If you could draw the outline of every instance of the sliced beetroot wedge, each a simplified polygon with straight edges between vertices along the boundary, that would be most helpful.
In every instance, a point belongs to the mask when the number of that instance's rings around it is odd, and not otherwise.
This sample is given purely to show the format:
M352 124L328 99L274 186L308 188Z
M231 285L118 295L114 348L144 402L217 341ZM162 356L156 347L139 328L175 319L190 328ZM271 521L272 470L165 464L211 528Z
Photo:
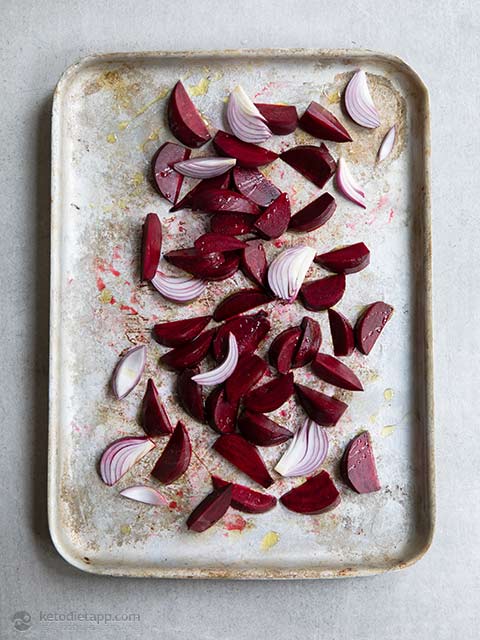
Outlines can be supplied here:
M280 374L285 374L289 372L292 367L294 354L301 338L302 330L298 327L294 327L285 330L278 335L276 337L270 345L268 353L270 363L277 369Z
M168 117L170 129L175 137L184 144L191 147L198 148L207 142L211 137L205 124L189 96L182 83L178 81L171 93L168 106Z
M238 426L241 433L247 440L256 445L266 447L275 446L284 442L293 437L293 433L284 427L262 414L247 410L238 418Z
M207 255L211 253L243 250L245 248L246 244L237 238L219 233L210 232L212 233L206 233L195 240L194 245L200 255Z
M210 230L213 232L233 236L245 234L252 231L255 220L255 216L235 212L233 213L219 213L212 216L210 220Z
M303 284L300 290L300 297L304 307L312 311L318 311L327 309L338 303L343 296L345 291L346 281L344 273L339 275L331 276L313 281L307 282Z
M233 178L235 186L240 193L256 204L262 207L267 207L282 194L279 189L271 182L257 169L250 169L242 167L235 167L233 170Z
M262 305L272 302L272 298L269 294L257 289L245 289L232 294L223 300L216 308L213 315L214 320L218 322L226 320Z
M248 353L244 353L239 359L237 366L232 374L225 382L225 389L226 395L231 404L237 405L241 398L263 377L266 372L268 367L266 362L262 358L255 354Z
M333 114L316 102L312 101L300 119L299 124L303 130L318 138L325 140L329 140L337 142L349 142L353 140L345 128Z
M297 347L293 357L292 367L297 368L302 367L311 362L317 354L322 342L322 335L319 323L311 318L305 316L302 320L300 327L302 332L301 338L297 344Z
M208 423L213 430L221 434L233 433L235 429L238 410L238 406L232 404L227 400L224 388L223 386L218 386L208 395L205 405L205 410Z
M348 274L355 273L360 271L367 267L370 261L370 251L364 243L357 243L316 256L314 261L319 264L324 268L332 272Z
M154 339L161 345L169 347L176 347L191 341L200 334L202 330L206 327L213 316L208 315L189 319L162 323L154 325L152 332Z
M219 521L227 511L230 505L232 496L232 485L227 482L225 486L214 489L194 510L189 516L186 523L188 529L199 533L205 531Z
M199 192L192 202L192 209L196 211L201 211L207 213L229 213L233 212L254 215L260 214L260 209L256 204L244 196L234 191L227 189L206 189Z
M173 428L164 406L159 397L158 391L153 380L149 378L142 404L142 426L146 434L151 437L166 435L172 434Z
M228 344L228 333L232 333L236 338L238 347L239 355L246 353L253 353L257 348L260 343L265 337L270 329L270 323L264 310L255 314L238 316L226 322L218 328L215 338L212 345L214 358L218 361L225 357Z
M318 377L328 383L347 390L356 391L363 391L363 387L360 381L353 371L339 360L329 354L318 353L312 363L312 370Z
M192 377L200 372L198 367L193 367L189 369L185 369L178 374L177 378L176 391L179 402L183 409L192 417L196 420L203 423L205 422L205 414L202 387L192 380Z
M169 210L172 212L183 209L190 209L194 208L194 204L202 191L205 191L215 189L227 189L230 182L230 174L226 173L212 178L202 180Z
M267 283L267 277L268 265L265 250L262 241L258 240L251 240L246 243L247 245L243 252L241 259L241 268L243 272L249 279L258 284L265 287Z
M296 106L274 104L256 103L254 104L266 120L268 126L272 132L277 135L287 135L293 132L297 128L298 120Z
M208 281L222 281L227 279L234 275L238 271L240 263L240 256L235 252L228 252L224 253L225 259L224 263L212 268L204 273L204 279Z
M248 168L256 168L260 166L266 165L271 163L278 158L278 154L274 152L257 145L241 141L232 135L220 130L215 135L213 141L214 146L221 155L236 158L239 165Z
M361 353L368 355L372 349L386 324L392 315L394 310L393 307L381 301L379 301L369 305L363 312L358 319L355 325L355 337L356 345Z
M162 226L156 213L148 213L143 225L142 246L142 261L141 272L142 280L150 280L155 276L160 258L162 243Z
M164 484L170 484L179 478L187 469L189 465L192 451L190 440L187 429L180 420L176 426L167 444L151 472L154 477Z
M352 326L346 317L339 312L333 309L328 309L328 314L331 334L335 356L349 356L353 353L355 346L354 332Z
M223 280L232 276L238 269L240 260L239 256L234 253L211 253L207 255L200 255L195 248L189 248L171 251L164 255L165 259L175 266L191 274L197 278L210 281Z
M332 510L340 504L341 500L340 494L334 484L328 472L323 470L317 475L310 478L302 484L281 496L280 500L283 505L291 511L302 514L309 515L324 513Z
M279 238L287 230L290 220L291 212L290 203L287 193L282 193L256 220L254 224L255 229L266 239L272 239Z
M302 209L291 217L289 224L289 229L296 231L309 232L317 229L324 225L333 215L336 209L336 203L334 198L328 193L324 193L318 198L307 205Z
M250 443L241 436L237 434L227 434L219 437L213 445L213 448L223 457L256 482L266 489L274 483L263 460L255 446Z
M284 404L294 393L293 378L292 372L281 375L273 380L251 391L245 396L243 400L245 408L258 413L266 413L274 411Z
M322 143L319 147L312 145L304 145L291 148L281 154L281 159L317 186L322 188L334 174L336 170L336 165L335 161L329 152L326 146Z
M295 390L300 403L310 418L319 425L329 427L335 426L348 407L347 404L333 397L327 395L323 393L300 384L295 384Z
M174 163L190 159L191 150L174 143L166 142L158 149L152 160L152 175L155 186L159 193L171 203L175 204L178 198L183 182L184 177L173 169Z
M215 328L202 333L190 342L177 347L163 355L160 359L161 364L169 369L178 370L195 367L206 357L216 331Z
M366 431L353 438L347 446L343 456L341 464L342 474L345 480L353 490L360 494L374 492L380 490L381 486L378 478L375 460L372 447L370 433Z
M240 484L231 483L232 488L231 507L237 510L245 513L258 514L268 512L276 506L277 502L276 497L256 491ZM216 489L229 485L230 483L214 475L211 476L213 487Z

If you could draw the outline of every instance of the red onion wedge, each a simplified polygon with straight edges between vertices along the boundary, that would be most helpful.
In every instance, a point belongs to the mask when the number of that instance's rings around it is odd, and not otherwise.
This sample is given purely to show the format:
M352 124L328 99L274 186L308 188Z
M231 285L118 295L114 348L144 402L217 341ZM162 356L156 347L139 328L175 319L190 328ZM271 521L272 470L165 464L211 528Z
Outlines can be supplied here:
M307 272L315 256L315 250L307 246L299 245L285 250L274 259L270 265L268 272L268 282L271 289L278 298L291 302L295 300L301 287Z
M116 366L111 381L113 393L119 399L125 398L136 386L140 380L144 370L146 362L146 345L138 345L131 348L121 357Z
M164 484L169 484L177 480L187 469L190 462L192 450L190 440L187 429L180 420L176 426L167 444L151 472L154 477Z
M154 488L143 485L136 485L120 491L120 495L121 495L132 500L155 506L165 506L169 504L167 498Z
M285 477L307 476L313 474L322 464L327 456L329 444L327 430L317 424L308 417L295 433L293 439L288 448L280 459L275 468L278 473Z
M245 92L242 87L238 85L230 94L227 109L227 120L235 136L241 140L248 143L259 143L264 141L272 136L272 132L267 125L264 117L256 107Z
M394 124L387 133L384 138L380 146L377 156L377 161L380 162L386 159L389 155L394 147L396 134L396 128Z
M348 166L343 158L339 158L337 165L336 180L337 186L343 195L348 199L365 209L366 209L365 194L363 190L358 184L352 175Z
M182 276L169 276L159 271L158 270L151 282L155 289L167 299L177 302L188 302L197 298L205 291L207 284L205 281L192 277Z
M368 86L367 77L365 71L359 69L350 80L345 91L345 108L352 119L358 124L367 128L375 128L380 125L380 121L378 112L373 102Z
M234 371L237 365L239 355L237 341L235 337L232 333L229 333L228 338L228 350L227 355L223 363L214 369L208 372L199 374L192 376L192 381L193 381L202 386L209 385L215 385L223 383Z
M174 170L184 176L200 179L204 179L216 177L225 173L231 169L236 163L236 159L230 158L208 157L198 157L174 163Z
M156 213L149 213L146 217L143 227L142 244L142 261L141 270L142 280L151 280L155 275L159 263L162 244L162 225Z
M327 512L333 509L339 505L341 501L341 497L330 476L327 471L321 471L318 475L311 477L304 483L292 489L280 498L281 503L288 509L294 512L306 515L313 515Z
M99 464L100 475L104 483L111 486L120 480L130 469L134 465L145 455L155 447L155 443L147 437L124 437L114 442L107 447L103 453Z
M171 434L173 430L169 417L163 404L159 396L157 388L153 380L149 378L142 403L142 426L146 434L151 437L158 437Z

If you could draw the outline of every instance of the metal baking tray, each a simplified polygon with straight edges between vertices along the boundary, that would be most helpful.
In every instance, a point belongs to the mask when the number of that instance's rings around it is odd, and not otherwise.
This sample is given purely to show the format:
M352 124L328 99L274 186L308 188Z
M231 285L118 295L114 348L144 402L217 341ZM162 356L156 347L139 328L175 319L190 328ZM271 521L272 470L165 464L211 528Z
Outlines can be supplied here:
M129 576L253 578L321 578L372 574L406 567L420 558L430 545L434 526L434 498L429 141L428 91L414 71L397 57L365 51L262 50L256 51L122 53L89 57L67 69L59 83L54 98L53 122L49 476L49 519L52 538L60 554L72 565L93 573ZM206 216L184 211L173 214L150 185L147 177L150 159L161 142L172 138L164 117L168 92L180 77L213 129L224 128L223 104L230 90L239 82L257 101L292 103L301 111L311 99L318 100L347 122L355 142L329 146L335 156L344 155L368 195L366 212L337 194L338 210L328 224L306 238L306 242L324 251L344 243L364 241L372 251L371 267L349 278L346 295L338 307L353 319L365 303L384 298L397 310L369 358L354 355L349 362L364 382L365 393L354 395L324 386L351 404L340 424L331 431L331 446L325 465L342 491L342 504L329 514L301 517L279 506L268 514L252 516L232 511L216 526L201 535L186 531L185 517L210 489L209 471L250 483L209 449L216 434L185 416L172 398L173 375L159 368L158 357L164 350L150 339L150 328L155 321L203 314L225 295L247 283L241 274L224 283L212 283L203 297L186 308L166 302L148 286L138 286L139 237L146 212L158 211L165 229L164 251L190 245L206 224ZM147 375L156 379L172 419L186 419L196 454L186 475L163 490L171 506L157 509L121 498L117 489L150 479L148 474L165 440L113 488L106 487L99 479L96 464L104 446L122 435L141 434L138 411ZM337 465L344 447L353 435L367 427L371 433L383 490L371 495L356 495L343 484ZM359 128L342 114L341 94L352 72L359 67L365 68L382 123L376 131ZM109 392L109 379L120 352L136 342L148 343L148 363L144 381L122 402L115 400ZM289 191L295 212L320 192L279 160L266 170L275 182ZM299 304L271 307L272 337L280 328L298 321L303 314ZM398 134L393 154L380 165L374 161L382 137L395 122ZM293 399L273 416L295 429L304 417ZM315 141L299 129L289 137L276 137L266 145L276 149ZM278 496L300 481L279 479L271 490ZM325 351L331 349L327 318L324 312L317 314L323 328ZM262 450L270 468L279 457L283 446ZM287 233L284 246L301 240ZM295 376L308 382L310 374L304 369ZM278 242L269 244L269 255L278 252Z

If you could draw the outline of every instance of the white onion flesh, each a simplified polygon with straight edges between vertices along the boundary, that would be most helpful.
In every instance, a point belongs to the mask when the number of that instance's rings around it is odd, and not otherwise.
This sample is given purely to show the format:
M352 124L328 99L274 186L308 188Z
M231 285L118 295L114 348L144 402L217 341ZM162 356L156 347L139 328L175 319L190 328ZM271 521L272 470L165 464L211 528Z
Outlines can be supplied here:
M197 298L204 292L207 286L206 282L193 277L183 276L169 276L159 271L158 270L151 282L155 289L167 299L177 302L188 302Z
M292 302L295 300L302 285L307 272L315 256L315 250L309 247L301 245L302 246L293 247L285 250L275 258L269 266L268 275L268 282L271 289L278 298Z
M214 369L208 372L195 375L191 379L201 386L221 384L231 376L237 365L238 361L238 346L237 341L233 333L229 333L228 337L229 343L228 353L223 363Z
M145 367L146 359L146 349L145 345L137 345L128 350L120 359L115 368L112 378L112 388L115 395L118 399L122 399L128 395L136 386L140 380Z
M361 69L356 72L347 85L345 92L345 106L348 113L353 120L358 124L367 128L377 128L380 124L380 119L369 90L366 73Z
M321 466L327 456L329 443L326 429L320 426L310 419L308 417L296 432L288 448L280 459L275 468L278 473L285 477L291 477L311 475Z
M378 152L377 159L380 162L386 159L389 155L394 147L396 134L396 128L394 124L387 133L384 138L381 144Z
M154 488L143 485L136 485L120 491L120 495L135 501L156 506L161 506L168 505L168 501L167 498Z
M104 483L111 486L127 473L131 467L135 464L147 453L155 447L155 443L147 437L126 437L120 439L109 445L102 455L100 462L100 474Z
M175 171L185 176L200 179L205 179L215 177L223 174L230 170L236 163L236 159L232 158L206 157L199 157L175 163L174 166Z
M265 119L245 92L241 86L237 86L230 94L227 109L227 119L232 131L236 137L243 141L251 143L259 143L264 141L271 137L272 133L266 123Z
M366 208L365 192L363 190L358 184L351 173L348 166L343 158L339 158L337 165L336 178L336 182L339 189L345 197L363 208Z

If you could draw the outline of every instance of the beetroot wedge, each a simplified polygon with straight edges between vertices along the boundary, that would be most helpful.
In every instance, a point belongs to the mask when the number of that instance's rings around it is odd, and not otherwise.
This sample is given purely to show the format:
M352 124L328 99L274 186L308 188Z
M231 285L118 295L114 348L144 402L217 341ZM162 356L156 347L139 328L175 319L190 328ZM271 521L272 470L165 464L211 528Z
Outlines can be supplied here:
M233 170L233 178L235 186L240 193L256 204L262 207L267 207L282 194L279 189L271 182L257 169L249 169L242 167L235 167Z
M393 307L381 301L370 304L358 319L355 325L355 337L356 345L361 353L368 355L372 349L386 324L390 318L394 311Z
M300 297L305 308L314 311L318 311L327 309L335 305L342 298L345 291L346 280L344 273L339 275L331 276L313 281L307 282L303 284L300 290Z
M200 279L211 281L218 281L226 279L230 277L238 270L240 258L234 253L211 253L207 255L200 255L195 248L188 248L168 252L164 257L168 262Z
M307 205L290 218L289 229L296 231L300 231L309 232L317 229L324 225L333 215L336 209L336 203L334 198L328 193L324 193L318 198Z
M270 363L277 369L280 374L285 374L289 372L292 367L294 354L300 339L302 331L299 327L294 327L285 330L278 335L276 337L270 345L268 353Z
M321 380L341 388L353 391L363 391L363 387L360 381L353 371L339 360L329 354L318 353L315 358L312 364L312 370Z
M287 229L290 221L291 211L289 199L287 193L282 193L255 221L254 226L261 236L267 239L272 239L279 238Z
M246 441L243 437L237 434L221 435L213 444L213 448L223 457L256 482L265 488L267 488L272 485L274 481L271 477L266 467L264 462L255 446Z
M168 117L170 129L175 137L184 144L191 147L198 148L207 142L211 137L204 122L201 117L181 82L178 81L171 93L168 106Z
M175 163L189 159L191 151L175 143L166 142L157 151L152 160L152 173L154 184L159 193L171 203L175 204L178 198L183 182L184 177L172 168Z
M162 323L154 325L152 332L154 339L161 345L169 347L176 347L191 341L200 334L202 330L206 327L213 316L208 315L189 319Z
M266 120L268 126L272 132L277 135L288 135L297 129L298 119L297 111L295 106L274 104L256 103L255 105Z
M226 512L231 503L232 491L232 485L227 482L225 486L214 489L194 510L189 516L186 523L189 530L197 532L203 532L212 526L220 520Z
M239 165L248 168L255 168L269 164L278 158L278 154L262 147L249 143L241 141L234 136L223 131L217 131L213 141L214 146L221 155L236 158Z
M303 130L318 138L325 140L329 140L337 142L350 142L352 139L345 128L333 114L316 102L312 101L300 119L299 124Z
M364 243L357 243L352 245L316 256L314 261L319 264L324 268L332 272L348 274L355 273L360 271L367 267L370 261L370 251Z
M355 346L354 332L352 326L346 317L338 311L332 309L328 309L328 314L331 333L335 356L349 356L353 353Z
M205 410L208 423L213 430L221 434L233 433L235 430L238 406L232 404L227 400L223 386L218 386L208 395L205 405Z
M237 366L232 374L225 382L225 390L227 398L233 406L237 405L241 398L263 377L267 370L267 363L262 358L255 354L245 353L239 359Z
M201 211L207 213L224 213L233 212L254 215L258 215L260 212L259 206L244 196L234 191L227 189L206 189L199 192L197 196L192 201L192 209L196 211Z
M237 340L239 355L246 353L253 353L257 348L260 343L265 337L270 329L270 323L264 310L255 314L238 316L232 319L223 324L218 330L212 345L214 358L218 361L225 357L228 343L228 333L231 331Z
M284 442L293 437L293 433L269 418L265 415L247 410L238 418L238 425L240 432L247 440L256 445L266 447L275 446Z
M202 333L190 342L177 347L163 355L160 359L161 364L167 368L180 371L187 368L191 368L197 365L206 357L216 331L215 328Z
M202 387L192 380L192 377L200 372L198 367L193 367L189 369L185 369L177 375L176 393L181 406L188 414L196 420L203 423L205 422L205 415L203 398Z
M164 406L159 397L158 391L153 380L149 378L142 404L142 426L145 432L148 436L153 437L165 435L169 435L173 430L170 420Z
M234 213L219 213L212 216L210 222L210 230L216 233L220 233L233 236L245 234L252 231L255 220L254 216L246 214L232 212Z
M332 510L340 504L341 498L339 493L327 471L323 470L317 475L310 478L304 483L281 496L280 500L285 507L291 511L302 514L309 515L324 513Z
M305 316L302 321L300 326L302 333L293 357L292 367L295 368L302 367L311 362L316 355L322 343L322 335L319 323L311 318Z
M346 403L303 385L295 384L295 390L300 403L308 415L313 421L322 426L331 427L335 426L348 407Z
M243 250L246 245L245 243L232 236L219 233L210 232L212 233L206 233L195 240L194 244L195 248L200 255L207 255L213 253Z
M164 484L170 484L179 478L187 469L190 462L192 450L188 432L183 423L179 420L167 444L151 472L154 477Z
M269 382L251 391L245 396L243 400L245 408L258 413L266 413L274 411L284 404L294 393L293 378L292 372L280 376Z
M258 514L264 513L269 511L275 507L277 503L276 497L256 491L240 484L232 483L231 507L237 510L245 513ZM211 476L213 487L217 489L224 487L230 484L230 483L214 475Z
M155 276L160 258L162 242L162 229L160 221L156 213L148 213L143 225L142 246L142 259L141 274L142 280L150 280Z
M345 480L353 490L360 494L378 491L381 487L377 473L375 460L372 448L370 433L366 431L353 438L347 446L341 462L341 470Z
M267 282L267 276L268 266L265 252L263 244L260 240L251 240L246 243L247 245L243 252L241 259L241 268L244 274L251 280L261 286L266 286Z
M232 294L223 300L216 308L213 315L214 320L218 322L226 320L262 305L272 302L272 297L268 294L257 289L244 289Z
M226 173L216 177L202 180L169 210L172 212L183 209L193 209L199 195L203 191L214 189L227 189L230 182L230 174Z
M297 146L287 150L280 155L281 159L317 186L322 188L334 174L336 170L336 163L323 142L319 147L312 145Z

